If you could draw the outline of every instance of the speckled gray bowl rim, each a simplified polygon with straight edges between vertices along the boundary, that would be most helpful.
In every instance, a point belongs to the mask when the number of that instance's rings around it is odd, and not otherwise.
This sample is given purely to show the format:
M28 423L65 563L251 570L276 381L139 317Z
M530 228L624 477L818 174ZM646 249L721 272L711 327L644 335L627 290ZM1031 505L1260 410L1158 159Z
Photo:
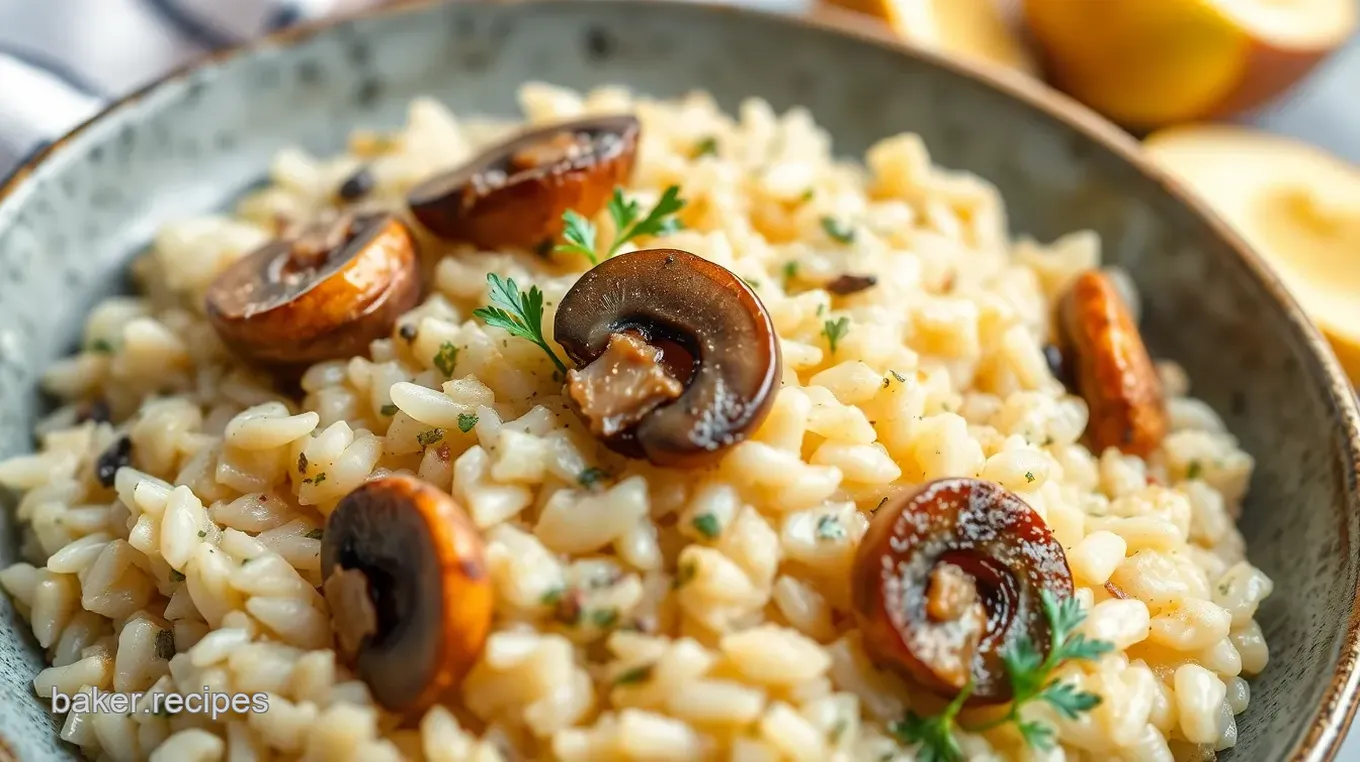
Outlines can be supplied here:
M764 17L774 22L820 30L920 60L934 66L977 81L1064 124L1097 143L1161 186L1171 197L1204 220L1209 229L1245 263L1250 274L1283 310L1290 328L1301 338L1309 361L1301 369L1316 387L1325 388L1334 418L1344 431L1345 488L1354 506L1360 480L1360 416L1354 391L1329 345L1267 263L1205 203L1197 198L1189 189L1148 160L1136 139L1082 104L1025 74L946 56L899 39L849 13L819 11L815 17L789 15L698 0L624 0L643 8L652 5L704 6L716 13ZM59 139L30 156L0 183L0 202L23 191L27 179L49 160L64 153L69 143L104 120L130 108L165 85L234 58L296 44L361 18L412 13L445 0L414 0L375 8L353 14L298 26L202 57L118 100ZM1288 754L1287 762L1322 762L1335 759L1360 704L1360 597L1356 595L1347 614L1334 674L1311 717L1307 731ZM463 3L534 6L591 0L454 0ZM1352 515L1346 525L1355 530L1360 517Z

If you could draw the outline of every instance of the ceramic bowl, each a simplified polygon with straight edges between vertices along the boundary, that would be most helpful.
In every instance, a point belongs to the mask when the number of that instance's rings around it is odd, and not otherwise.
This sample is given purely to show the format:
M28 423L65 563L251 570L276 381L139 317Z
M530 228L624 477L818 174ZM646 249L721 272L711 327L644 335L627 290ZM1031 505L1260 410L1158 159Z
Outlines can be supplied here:
M1356 407L1334 359L1274 276L1204 209L1139 157L1135 143L1082 108L1034 84L978 71L866 35L781 16L682 3L621 0L541 0L400 8L318 29L301 30L207 62L126 99L35 158L0 190L0 458L32 448L31 427L44 406L36 385L40 369L74 347L82 317L100 296L124 289L124 264L162 222L221 206L261 177L274 150L296 143L316 152L337 151L355 125L396 126L412 96L431 93L460 111L513 114L516 85L536 79L579 88L618 82L659 97L706 87L730 110L748 95L764 96L778 109L805 104L834 135L838 151L854 156L881 137L909 129L922 135L941 164L978 173L996 183L1006 198L1013 231L1047 239L1084 227L1101 233L1107 259L1129 269L1145 299L1143 327L1154 354L1181 362L1195 385L1258 461L1242 524L1252 559L1277 585L1258 615L1272 652L1268 669L1251 683L1252 699L1229 760L1320 760L1332 757L1355 706L1360 512ZM43 704L33 697L32 679L42 665L40 651L8 601L0 600L0 749L28 762L74 758ZM0 565L15 559L15 530L7 514L0 521Z

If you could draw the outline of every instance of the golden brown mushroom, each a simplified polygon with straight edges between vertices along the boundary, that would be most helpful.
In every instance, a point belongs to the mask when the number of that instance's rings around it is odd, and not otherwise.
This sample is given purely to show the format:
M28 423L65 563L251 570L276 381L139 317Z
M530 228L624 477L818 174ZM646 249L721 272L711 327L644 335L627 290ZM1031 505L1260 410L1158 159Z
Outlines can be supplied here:
M394 475L370 481L347 495L329 516L322 541L321 562L326 574L324 588L341 656L352 666L384 707L398 713L415 714L428 707L459 683L478 657L491 627L493 599L482 539L466 514L450 495L413 477Z
M687 252L673 249L640 250L610 258L584 274L560 301L554 324L555 338L580 368L568 373L568 395L593 432L614 450L664 466L704 465L755 430L770 410L781 376L781 354L771 320L759 298L741 279L723 267Z
M1036 513L1018 497L993 483L969 478L945 478L899 494L876 512L858 549L852 572L852 604L869 654L876 663L943 697L954 698L972 680L971 705L1009 701L1012 688L1001 654L1025 636L1043 653L1047 653L1051 635L1041 597L1044 590L1060 601L1071 596L1074 584L1062 548Z
M1098 454L1109 447L1115 447L1126 453L1146 457L1159 446L1167 431L1167 414L1160 380L1137 327L1117 288L1103 272L1092 270L1083 273L1074 280L1060 303L1059 324L1071 362L1068 371L1078 392L1087 402L1090 418L1087 435L1092 450Z
M323 360L366 354L370 341L389 335L397 318L416 304L421 293L421 278L413 239L407 227L392 215L346 216L316 227L297 238L275 240L231 265L212 282L205 297L209 320L227 347L247 359L270 366L302 366Z
M520 248L533 250L552 243L562 232L564 211L573 210L590 219L608 202L616 186L625 185L633 169L640 128L633 116L595 117L539 128L492 147L467 164L423 182L409 192L408 203L414 216L434 234L446 240L470 243L484 249Z

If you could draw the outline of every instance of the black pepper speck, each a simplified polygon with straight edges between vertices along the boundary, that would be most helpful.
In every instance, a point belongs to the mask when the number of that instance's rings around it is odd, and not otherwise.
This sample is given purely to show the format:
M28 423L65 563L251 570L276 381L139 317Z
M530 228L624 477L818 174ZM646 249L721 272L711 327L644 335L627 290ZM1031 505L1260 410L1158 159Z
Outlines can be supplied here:
M95 475L99 483L106 488L113 486L116 474L119 469L130 465L132 449L132 444L128 436L121 436L111 444L98 459L95 466Z

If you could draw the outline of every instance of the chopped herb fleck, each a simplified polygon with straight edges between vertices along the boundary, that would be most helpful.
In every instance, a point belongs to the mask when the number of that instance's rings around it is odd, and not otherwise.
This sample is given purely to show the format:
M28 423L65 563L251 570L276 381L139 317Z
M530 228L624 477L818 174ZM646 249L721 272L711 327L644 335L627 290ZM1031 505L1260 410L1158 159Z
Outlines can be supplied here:
M115 351L112 343L105 339L96 339L89 345L89 350L93 352L105 354L111 354Z
M823 229L829 237L841 243L846 244L853 242L855 235L855 231L853 227L847 224L841 222L830 216L825 216L821 218L821 225Z
M834 356L839 343L845 336L848 332L850 327L848 316L843 316L834 320L828 320L824 321L823 334L827 340L830 353Z
M614 685L629 685L641 683L650 679L654 669L654 665L648 664L629 669L619 674L614 681Z
M557 606L561 601L565 592L564 588L559 587L555 587L544 593L540 599L540 603L545 606Z
M815 189L811 188L807 188L801 196L799 200L803 203L811 201L815 196Z
M742 279L747 285L753 289L758 289L760 286L760 282L757 280L743 277Z
M452 376L456 364L458 353L458 348L451 342L443 342L440 347L433 360L435 367L447 378Z
M417 326L411 323L403 323L398 330L399 337L409 343L416 339L418 332Z
M468 432L477 424L479 419L477 415L473 414L458 414L457 424L460 431L464 433Z
M1032 472L1028 471L1025 473L1025 477L1028 483L1032 483L1035 481L1035 477Z
M608 477L610 475L605 471L597 467L587 467L578 476L578 482L583 488L592 489L596 487L599 481Z
M324 471L316 475L313 482L315 485L319 485L327 480L327 475Z
M309 462L305 453L299 453L297 461L297 469L300 474L306 475L309 467Z
M613 626L618 622L619 616L618 610L613 608L608 608L604 609L598 609L591 612L589 617L592 624L599 629L607 629Z
M444 436L444 431L440 428L434 428L422 432L417 435L417 442L423 447L428 447L442 440Z
M816 529L816 534L818 539L829 540L836 540L843 539L846 535L846 530L838 519L834 516L828 515L823 515L818 521Z
M697 575L697 565L692 560L681 564L678 568L676 575L672 582L672 588L677 589L683 586L692 580Z
M894 370L890 370L889 372L897 381L901 383L905 383L906 379L900 374Z
M1188 464L1186 472L1186 479L1193 480L1198 478L1202 475L1203 467L1200 461L1194 460Z
M155 640L155 650L157 658L168 661L175 656L176 650L173 633L170 630L162 629L158 631Z
M171 569L168 576L171 582L183 582L187 577L181 572L175 569Z
M206 530L201 530L196 534L200 538L204 538L207 534Z
M309 531L305 534L306 539L321 540L324 536L324 529L320 528L316 528Z
M693 518L692 524L696 530L705 537L712 540L721 534L721 525L717 517L710 513L703 513Z
M785 283L785 288L787 289L790 281L796 279L798 275L799 265L798 261L789 261L784 264L782 268L782 272Z
M713 136L708 136L698 142L693 149L691 156L694 159L710 155L716 155L718 147L717 139Z
M399 411L399 408L394 404L389 403L382 406L380 410L381 415L388 417L393 416Z

